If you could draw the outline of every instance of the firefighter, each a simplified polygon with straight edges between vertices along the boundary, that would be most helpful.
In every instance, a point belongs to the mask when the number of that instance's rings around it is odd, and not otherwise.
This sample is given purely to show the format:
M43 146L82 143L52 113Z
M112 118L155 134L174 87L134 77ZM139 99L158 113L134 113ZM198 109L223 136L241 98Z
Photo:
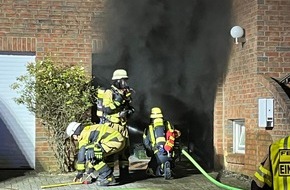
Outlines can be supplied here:
M99 124L84 126L80 123L75 122L71 122L68 126L66 130L66 134L79 142L79 147L78 158L76 168L78 172L73 181L81 181L85 173L86 165L88 163L89 173L95 170L99 173L96 183L100 186L106 186L115 183L115 179L113 175L113 171L111 169L104 161L106 157L116 153L124 148L125 144L125 140L121 134L117 131L105 124Z
M129 160L130 152L129 145L130 147L129 140L129 135L127 126L128 118L134 113L134 109L131 104L132 102L132 90L129 86L127 82L128 78L127 71L123 69L118 69L113 72L111 88L107 89L104 93L103 98L103 114L104 122L121 133L126 140L126 144L124 149L116 155L112 155L106 159L107 164L113 169L114 167L114 156L118 156L119 168L119 180L125 180L129 179Z
M275 142L270 145L268 153L261 163L258 169L255 173L251 185L251 190L271 190L286 189L290 189L290 152L290 137L288 136Z
M95 101L96 107L96 114L99 119L99 123L101 124L105 122L103 108L103 98L105 90L105 88L104 87L100 87L100 85L97 89L96 98L96 103Z
M175 139L179 137L181 134L179 130L174 129L170 122L163 119L163 115L161 109L158 107L154 107L151 109L150 122L149 127L145 129L143 135L143 141L145 148L147 156L151 158L148 164L146 171L147 175L152 176L164 176L165 179L170 179L173 177L172 170L174 163L174 153L173 149L174 147Z

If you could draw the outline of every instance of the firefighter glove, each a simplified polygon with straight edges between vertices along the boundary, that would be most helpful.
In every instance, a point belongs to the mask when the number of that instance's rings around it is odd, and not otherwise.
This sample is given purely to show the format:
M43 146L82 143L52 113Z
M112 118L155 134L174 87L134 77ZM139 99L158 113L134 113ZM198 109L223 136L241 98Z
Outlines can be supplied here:
M127 118L128 112L128 110L124 110L120 112L119 115L121 118Z
M119 104L123 103L124 99L121 94L117 93L115 93L114 96L114 102L118 103Z
M86 155L86 159L90 161L94 159L95 155L94 150L94 148L89 148L88 150L87 148Z
M94 148L95 158L96 160L101 161L103 158L103 153L101 149L102 148Z
M95 147L96 148L91 148L87 149L86 156L87 160L90 161L92 165L96 165L97 164L102 160L103 156L102 153L103 155L101 148Z

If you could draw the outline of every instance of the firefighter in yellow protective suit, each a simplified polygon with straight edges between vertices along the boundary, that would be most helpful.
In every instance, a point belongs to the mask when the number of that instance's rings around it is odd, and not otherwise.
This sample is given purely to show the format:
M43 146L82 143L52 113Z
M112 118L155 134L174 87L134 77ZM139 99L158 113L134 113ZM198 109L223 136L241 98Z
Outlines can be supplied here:
M76 168L78 172L74 179L74 181L82 180L84 174L86 169L86 165L88 163L89 173L95 170L99 173L96 184L100 186L106 186L115 183L115 179L113 175L113 171L111 169L103 160L108 156L114 154L120 151L124 148L125 144L125 140L121 134L117 131L105 124L100 124L85 126L85 127L80 123L75 122L71 122L68 126L66 130L66 134L79 142L79 147L78 158Z
M113 170L115 161L114 157L118 157L117 159L119 163L119 180L127 180L129 177L129 159L130 153L129 144L129 135L127 125L128 118L134 113L134 109L131 105L132 99L131 95L132 89L129 87L127 82L128 78L127 71L123 69L118 69L114 71L112 78L112 83L111 88L106 90L103 95L103 114L104 122L114 129L120 132L125 139L126 143L125 147L122 151L117 154L119 155L114 155L107 157L106 162Z
M101 124L105 122L103 110L103 98L105 90L105 88L103 87L99 87L97 88L96 101L95 103L96 107L96 114L99 119L99 123Z
M147 170L146 171L147 175L152 176L164 176L165 179L171 179L173 176L172 169L174 166L174 146L175 138L178 138L181 134L179 130L174 129L170 122L163 119L163 115L159 107L155 107L151 109L150 122L149 126L144 130L143 137L143 141L145 148L147 156L151 158L148 164Z
M252 190L290 190L290 137L288 136L277 141L271 144L269 148L269 153L264 159L256 172L255 172L251 186Z

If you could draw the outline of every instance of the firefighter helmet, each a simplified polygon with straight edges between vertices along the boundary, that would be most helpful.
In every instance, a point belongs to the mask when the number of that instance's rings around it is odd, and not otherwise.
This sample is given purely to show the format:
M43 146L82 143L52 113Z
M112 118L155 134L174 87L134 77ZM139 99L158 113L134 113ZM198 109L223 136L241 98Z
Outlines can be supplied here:
M112 78L112 80L125 79L127 79L128 78L127 71L123 69L118 69L114 71Z
M68 127L66 129L66 133L68 137L72 136L76 130L81 124L81 123L76 122L72 122L70 123L69 123Z
M151 113L150 118L154 118L152 119L157 118L163 118L163 116L160 108L158 107L154 107L151 109Z

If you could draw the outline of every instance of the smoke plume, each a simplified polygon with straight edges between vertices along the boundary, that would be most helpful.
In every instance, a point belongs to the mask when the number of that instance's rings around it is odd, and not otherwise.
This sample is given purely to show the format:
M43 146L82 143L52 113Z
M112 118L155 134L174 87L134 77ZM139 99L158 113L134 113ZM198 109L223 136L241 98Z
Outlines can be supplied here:
M93 74L96 78L97 83L101 85L109 85L112 74L115 69L122 68L126 69L129 75L129 84L136 92L133 96L136 111L130 124L142 130L148 125L150 109L155 106L162 108L165 118L182 131L182 142L191 143L199 156L206 161L207 166L211 167L213 152L213 109L218 82L226 72L229 48L230 13L231 5L231 0L113 0L107 0L104 16L104 32L106 41L104 51L93 58Z

